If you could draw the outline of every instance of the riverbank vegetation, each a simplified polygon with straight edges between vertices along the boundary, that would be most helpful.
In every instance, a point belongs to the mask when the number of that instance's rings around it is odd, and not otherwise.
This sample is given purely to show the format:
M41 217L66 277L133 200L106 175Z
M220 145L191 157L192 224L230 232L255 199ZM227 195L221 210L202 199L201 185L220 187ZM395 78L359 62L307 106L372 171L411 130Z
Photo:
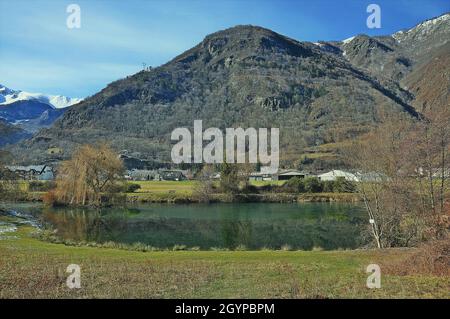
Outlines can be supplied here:
M16 201L24 198L23 190L20 186L20 182L17 179L15 175L4 166L3 160L3 156L0 156L0 201L10 200L12 201Z
M356 184L356 190L363 200L370 220L370 228L374 241L378 248L415 246L424 241L437 240L447 237L450 223L450 110L444 109L440 111L431 110L425 113L425 118L421 121L414 122L400 118L393 118L387 119L378 127L349 147L346 155L348 162L361 173L361 181Z
M119 204L160 203L189 203L206 202L199 199L199 195L195 193L197 181L133 181L124 183L119 193L126 202ZM263 181L252 181L248 183L257 190L257 193L251 194L238 194L235 199L237 201L252 202L306 202L356 202L361 200L358 194L354 193L324 192L318 193L303 193L293 192L281 187L286 181L261 182ZM38 182L16 181L19 192L10 192L11 196L5 196L4 201L15 202L43 202L49 188L50 192L54 187L54 183L43 181ZM228 202L230 197L216 191L208 194L208 202ZM52 205L55 203L47 202L48 204Z
M285 181L258 181L250 180L249 176L253 169L247 165L225 163L220 165L220 177L216 182L209 177L215 172L212 166L205 166L198 176L197 182L193 184L193 196L195 201L202 202L212 202L216 201L229 202L259 202L263 201L272 202L291 202L307 200L313 201L317 199L319 201L358 201L357 196L346 196L347 194L355 192L356 188L353 182L348 181L343 178L338 178L333 181L322 181L316 177L309 177L303 178L295 177Z

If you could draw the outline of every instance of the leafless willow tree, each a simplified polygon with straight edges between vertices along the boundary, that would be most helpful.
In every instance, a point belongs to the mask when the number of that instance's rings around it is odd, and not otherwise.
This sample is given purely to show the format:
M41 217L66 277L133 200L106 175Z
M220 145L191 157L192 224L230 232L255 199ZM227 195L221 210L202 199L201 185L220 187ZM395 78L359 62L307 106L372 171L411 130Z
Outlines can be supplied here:
M123 164L116 153L104 143L96 146L88 145L82 146L74 152L72 159L62 163L58 170L57 183L57 187L55 191L56 200L61 203L85 205L90 204L97 205L101 203L101 195L111 190L117 181L123 174Z

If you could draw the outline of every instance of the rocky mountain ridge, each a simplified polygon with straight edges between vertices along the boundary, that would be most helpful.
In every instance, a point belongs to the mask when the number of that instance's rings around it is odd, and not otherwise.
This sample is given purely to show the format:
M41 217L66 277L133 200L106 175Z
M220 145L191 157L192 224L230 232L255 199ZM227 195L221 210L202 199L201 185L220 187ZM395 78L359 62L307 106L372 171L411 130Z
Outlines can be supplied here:
M449 54L447 44L450 30L448 14L434 22L422 24L403 34L381 37L357 36L346 41L310 43L297 41L261 27L249 26L238 26L209 35L201 43L158 68L143 71L110 84L103 90L68 110L51 128L42 130L30 140L18 146L12 151L22 153L25 148L31 151L26 160L44 159L48 148L62 148L66 157L79 144L107 140L118 150L127 150L141 153L143 158L166 162L170 161L170 132L177 127L191 127L194 119L203 119L205 127L280 127L282 157L283 163L289 166L300 165L304 159L305 150L324 144L337 144L361 134L380 121L387 114L401 114L416 118L421 109L417 106L417 89L410 89L407 84L418 86L418 82L407 78L416 72L425 73L432 52L442 52L444 60ZM339 159L333 156L334 165L338 165Z

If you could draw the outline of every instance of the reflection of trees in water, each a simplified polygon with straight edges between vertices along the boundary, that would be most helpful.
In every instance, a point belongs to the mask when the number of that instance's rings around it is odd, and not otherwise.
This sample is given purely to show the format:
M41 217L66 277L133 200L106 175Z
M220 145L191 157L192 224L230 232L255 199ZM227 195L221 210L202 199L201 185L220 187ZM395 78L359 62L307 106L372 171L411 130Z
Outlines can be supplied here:
M42 219L58 230L58 235L63 238L79 241L94 241L98 242L113 241L123 243L130 243L140 242L153 246L163 248L171 247L175 245L198 246L204 249L215 247L235 248L242 244L250 249L259 249L263 247L278 249L284 245L288 245L295 249L311 249L315 247L321 247L325 249L348 248L355 248L361 246L361 217L349 215L347 211L337 211L332 214L320 214L312 218L314 214L296 215L290 218L273 218L267 219L259 217L249 218L238 214L234 215L224 214L215 218L198 219L194 218L164 217L157 215L144 215L140 209L110 209L97 210L89 209L51 209L47 208L42 211Z
M220 239L220 230L217 220L206 220L168 217L155 217L157 218L147 219L141 218L128 221L128 232L122 239L127 242L134 242L139 241L157 247L163 248L172 247L175 245L185 245L189 247L199 246L203 249L208 249L211 247L220 247L222 243Z
M308 250L316 247L320 247L326 249L349 248L356 248L363 244L363 240L361 237L361 227L355 224L356 220L353 218L347 221L343 221L327 218L321 218L317 220L291 220L287 219L271 220L241 221L226 220L222 221L221 231L223 238L223 245L228 248L235 248L240 245L244 245L248 248L257 249L264 247L275 249L279 249L284 245L288 245L294 249L301 249Z
M223 238L224 245L228 248L235 248L241 245L248 247L250 246L252 237L252 222L249 220L237 220L223 219L221 222L221 231Z
M126 230L126 216L123 214L112 213L107 213L101 210L85 209L71 209L57 210L57 211L47 208L42 211L42 218L45 223L51 224L53 228L57 230L57 235L63 238L79 241L102 241L105 236L112 239L122 232Z

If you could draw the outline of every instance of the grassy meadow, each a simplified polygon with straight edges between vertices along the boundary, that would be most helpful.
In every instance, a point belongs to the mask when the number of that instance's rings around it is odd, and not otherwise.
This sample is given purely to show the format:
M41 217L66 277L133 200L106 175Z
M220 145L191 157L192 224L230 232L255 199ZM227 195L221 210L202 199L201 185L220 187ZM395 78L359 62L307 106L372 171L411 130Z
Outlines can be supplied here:
M383 273L383 266L406 258L415 250L409 249L335 251L173 251L143 252L107 248L67 246L40 241L31 235L36 229L19 224L16 232L0 234L0 298L433 298L449 298L450 278L424 275L397 276ZM365 268L372 263L381 265L382 276L380 289L367 289ZM68 275L65 271L68 264L78 264L81 268L81 289L68 289L65 283Z

